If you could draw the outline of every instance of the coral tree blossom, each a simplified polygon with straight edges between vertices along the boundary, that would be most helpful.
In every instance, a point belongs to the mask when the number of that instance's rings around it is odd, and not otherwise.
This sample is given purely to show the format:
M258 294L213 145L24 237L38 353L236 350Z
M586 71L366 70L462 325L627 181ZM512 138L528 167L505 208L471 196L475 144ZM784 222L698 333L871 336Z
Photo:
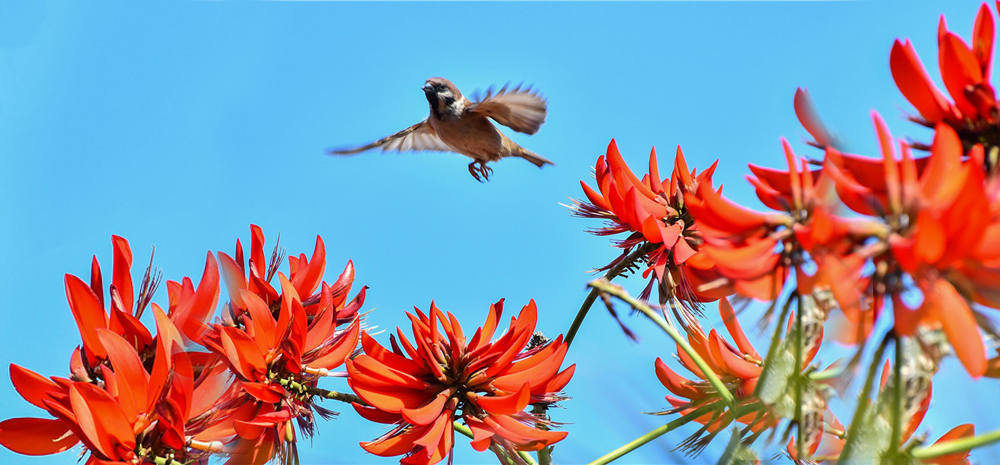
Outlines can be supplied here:
M148 269L136 300L130 271L132 256L127 239L115 236L113 274L108 299L105 298L102 274L95 256L92 266L90 285L72 274L65 277L67 300L81 332L82 346L75 349L70 359L71 378L55 377L47 378L15 364L10 365L11 380L19 394L32 404L46 411L55 418L14 418L0 422L0 444L18 453L29 455L57 454L81 442L86 451L88 464L117 463L153 463L168 457L187 463L206 461L209 453L221 451L223 441L228 439L227 433L210 425L223 421L226 415L214 407L227 382L217 359L184 352L178 312L168 314L152 303L157 333L154 337L138 320L159 280L151 277ZM193 290L171 310L183 308L188 318L204 318L216 303L218 276L214 260L209 257L199 291Z
M700 173L689 169L679 146L674 161L674 167L669 178L660 180L655 149L651 151L649 158L649 172L639 179L626 164L613 139L604 155L598 157L595 168L597 190L580 181L587 201L575 201L571 209L576 216L607 220L607 226L590 231L598 235L630 233L626 238L616 242L615 246L625 249L621 256L602 269L609 269L618 265L632 266L622 262L634 248L649 249L641 258L649 266L644 272L644 278L652 275L649 286L640 297L646 299L656 283L661 304L676 301L683 304L713 300L731 293L732 288L705 286L719 277L714 271L712 263L697 255L698 248L702 241L695 221L688 212L685 203L685 193L697 191L700 185L710 184L715 165Z
M222 252L218 254L230 297L229 314L224 315L223 322L206 327L196 341L208 348L228 365L236 380L236 388L225 402L234 409L233 422L236 439L230 448L231 463L263 463L274 457L293 457L296 446L295 422L306 436L311 436L315 428L314 411L327 419L335 414L314 403L318 380L343 364L356 348L360 325L358 312L364 301L365 287L350 301L346 300L355 276L353 264L349 262L333 286L321 280L327 263L324 242L318 235L311 259L304 254L288 258L290 272L287 277L276 269L282 260L277 248L269 261L265 262L263 250L264 238L260 228L253 224L250 259L245 263L242 247L238 241L235 259ZM279 282L278 290L269 283L276 274Z
M948 30L943 15L940 20L938 34L939 64L942 80L953 101L949 101L932 82L909 40L895 42L890 55L890 64L893 76L900 90L921 115L913 120L932 128L939 123L948 124L966 139L988 138L996 145L999 106L994 88L990 82L995 31L994 20L988 6L985 2L979 10L974 27L971 46L956 34Z
M539 343L533 333L538 312L533 300L511 322L507 330L491 343L502 315L503 299L491 306L485 323L468 340L454 315L443 312L432 303L428 314L416 309L414 314L407 314L412 323L413 343L397 328L398 339L390 335L392 350L386 349L365 333L361 335L364 353L347 362L349 385L367 405L355 405L360 414L373 421L396 425L393 429L378 439L360 444L365 450L380 456L405 455L400 462L407 464L434 464L449 455L454 443L454 421L461 418L473 433L472 447L480 451L491 449L500 456L519 461L516 451L536 451L562 440L568 433L547 430L552 426L542 414L524 412L528 404L541 408L564 399L559 393L572 377L575 365L559 371L568 347L560 336L551 341Z
M333 285L322 282L326 253L320 237L312 256L289 257L289 277L276 270L283 260L277 250L268 262L264 260L262 231L252 225L253 240L248 263L238 242L235 259L219 252L219 262L209 253L202 278L196 287L190 278L166 282L170 303L166 312L150 300L159 279L148 272L135 293L130 272L132 256L127 240L114 236L114 269L107 299L100 270L95 257L89 284L72 275L66 275L66 294L83 342L70 357L70 378L44 377L12 363L10 376L17 391L29 402L47 411L54 419L16 418L0 422L0 445L26 455L55 454L81 442L88 453L87 464L124 463L206 463L211 454L228 454L230 464L261 464L277 457L288 463L297 461L294 422L307 436L314 431L313 411L327 418L334 414L312 402L323 391L317 388L317 380L343 364L356 349L360 327L359 309L365 300L363 288L352 301L347 298L355 274L351 262ZM221 323L208 324L220 295L220 264L231 296ZM157 332L155 336L138 321L145 306L151 305ZM268 282L277 274L280 292ZM199 345L210 351L192 351Z

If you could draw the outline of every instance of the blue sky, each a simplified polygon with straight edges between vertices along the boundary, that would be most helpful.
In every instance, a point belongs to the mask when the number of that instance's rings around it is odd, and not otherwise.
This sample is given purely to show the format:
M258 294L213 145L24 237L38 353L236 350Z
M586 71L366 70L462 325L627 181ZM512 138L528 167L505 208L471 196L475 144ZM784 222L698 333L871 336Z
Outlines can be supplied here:
M130 240L139 276L153 246L166 279L199 278L207 250L232 252L237 237L248 243L250 223L261 224L270 243L279 234L288 253L310 253L317 233L327 242L329 280L351 259L357 268L357 285L368 284L369 323L388 330L405 323L403 312L435 301L471 328L481 324L489 304L504 296L510 312L534 298L540 307L539 330L550 336L565 332L584 297L590 270L616 257L607 239L585 234L597 222L570 217L560 204L582 196L578 180L590 180L594 162L614 137L629 164L641 170L652 145L660 152L661 172L668 172L674 147L681 145L691 166L702 168L721 158L715 179L732 198L760 207L743 177L748 162L781 167L780 136L786 136L801 154L812 155L791 106L796 87L808 87L824 119L855 152L871 153L876 147L869 111L879 110L895 135L927 140L928 133L901 118L912 109L895 88L887 63L892 40L909 36L925 62L935 69L937 17L944 12L952 29L969 38L977 1L527 3L153 2L0 1L0 328L0 419L42 414L14 392L5 366L14 362L47 375L66 375L69 353L80 341L63 293L63 274L86 275L94 253L110 273L112 233ZM564 409L552 413L571 433L555 450L558 463L586 463L668 420L637 413L665 409L664 391L653 374L653 361L674 351L667 339L637 317L628 321L643 337L640 344L629 343L605 311L594 309L566 360L579 365ZM482 185L468 176L466 157L446 153L365 154L344 159L325 156L324 148L364 143L414 124L428 115L420 85L430 76L446 76L465 93L510 81L532 83L549 99L548 121L534 137L506 132L519 143L557 163L540 170L517 158L495 163L492 181ZM1000 429L996 400L981 405L964 399L995 397L996 381L968 382L960 366L948 360L936 382L934 403L923 426L933 440L958 423L973 421L981 432ZM364 453L356 443L378 437L383 426L364 423L345 405L326 403L344 414L320 426L318 437L300 447L303 463L394 463ZM691 429L668 435L628 457L623 463L675 463L684 458L670 451ZM24 458L2 449L1 463L70 464L78 459L73 452L43 458ZM491 463L460 440L455 463ZM973 455L986 462L1000 460L997 446ZM635 294L646 283L633 278L623 283ZM346 383L333 378L321 386L346 391ZM696 461L715 461L711 450ZM154 301L166 304L163 288Z

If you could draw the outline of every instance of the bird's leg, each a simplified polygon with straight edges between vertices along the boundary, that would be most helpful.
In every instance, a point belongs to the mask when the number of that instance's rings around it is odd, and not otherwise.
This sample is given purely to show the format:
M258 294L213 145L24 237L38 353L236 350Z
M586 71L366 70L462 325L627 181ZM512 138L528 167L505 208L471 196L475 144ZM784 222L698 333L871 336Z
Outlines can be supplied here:
M478 162L473 162L468 165L468 169L470 173L477 181L482 182L483 182L476 168L476 163Z
M478 160L469 164L468 168L470 173L477 181L481 182L488 181L490 176L493 172L492 168L488 167L485 162L479 161Z

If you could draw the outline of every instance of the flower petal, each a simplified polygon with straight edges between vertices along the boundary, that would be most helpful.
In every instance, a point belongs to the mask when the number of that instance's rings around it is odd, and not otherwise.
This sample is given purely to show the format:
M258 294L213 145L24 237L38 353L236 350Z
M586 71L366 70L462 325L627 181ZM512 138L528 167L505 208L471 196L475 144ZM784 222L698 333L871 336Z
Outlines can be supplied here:
M17 453L33 456L55 454L66 450L77 444L79 440L62 420L54 419L28 418L13 418L0 422L0 444Z

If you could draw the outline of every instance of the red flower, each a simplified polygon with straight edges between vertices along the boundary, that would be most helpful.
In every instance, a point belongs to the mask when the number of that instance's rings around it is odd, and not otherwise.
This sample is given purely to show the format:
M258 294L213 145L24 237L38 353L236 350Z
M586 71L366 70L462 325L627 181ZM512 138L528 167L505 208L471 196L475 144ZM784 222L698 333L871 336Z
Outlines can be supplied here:
M894 43L890 57L892 74L900 90L921 115L913 120L931 128L940 123L948 124L970 143L980 142L979 137L996 137L999 107L994 89L990 82L994 36L994 24L992 15L986 3L980 7L973 31L971 48L959 36L947 30L943 15L939 25L938 39L940 72L946 88L953 101L949 101L934 85L909 41Z
M109 330L98 327L94 332L104 352L106 362L95 368L103 387L87 382L54 377L51 381L33 372L12 364L10 369L12 382L22 397L51 414L55 419L15 418L0 422L0 444L16 452L29 455L56 454L82 441L90 455L87 463L153 463L166 457L182 461L203 461L209 453L221 451L225 433L207 426L223 419L213 409L220 393L227 384L225 373L211 367L200 369L197 376L188 353L182 351L180 334L165 314L154 303L153 307L158 330L155 353L147 363L152 369L148 372L139 354L129 341Z
M697 323L686 326L689 345L731 392L738 406L745 407L755 404L759 407L741 415L736 421L748 425L751 431L757 432L777 426L779 417L774 414L782 408L769 404L765 410L755 394L764 364L763 358L755 349L745 335L727 298L719 299L719 313L734 343L727 342L713 328L707 335ZM695 421L706 425L703 431L713 435L726 428L734 419L722 402L722 398L692 358L678 346L677 353L681 365L701 379L690 380L676 373L659 357L655 362L656 374L661 383L675 396L665 396L674 408L667 412L687 415L706 406L720 406L711 412L700 415ZM826 409L826 399L818 390L810 389L804 393L803 405L804 415L813 417L801 431L805 434L809 452L814 453L819 443ZM804 351L801 369L805 369L812 361L817 353L823 337L822 321L810 321L804 316L805 334ZM700 435L700 431L683 443L682 447L698 450L708 442L695 439ZM783 402L793 402L790 394L778 393ZM794 315L789 315L788 332L793 330ZM778 353L775 358L780 359L785 355Z
M719 313L736 346L724 340L713 328L707 335L697 323L690 323L686 328L689 343L696 353L708 364L712 371L730 390L738 401L751 399L762 369L763 359L746 337L728 300L724 298L719 300ZM686 414L694 410L691 404L696 403L700 406L720 402L721 398L691 357L678 346L677 353L682 365L702 380L698 381L688 380L675 372L659 357L655 362L656 374L661 383L673 394L681 398L666 397L679 413ZM704 424L711 423L710 432L720 431L732 421L732 416L706 414L695 420ZM755 422L755 429L776 424L776 420L770 417ZM754 421L756 413L741 416L738 421L748 424Z
M236 260L220 251L219 258L230 295L229 314L224 316L226 323L204 328L196 340L222 358L235 376L240 389L226 402L234 411L234 426L238 439L230 452L232 463L264 463L278 454L294 455L295 442L294 420L308 437L314 430L313 411L327 418L333 413L313 403L319 378L338 375L331 371L343 364L356 348L360 326L358 311L364 302L364 287L350 303L347 296L354 279L354 269L350 262L333 286L322 281L325 264L325 247L319 236L312 256L289 257L290 273L288 277L276 270L282 261L276 247L268 266L263 258L263 235L259 227L251 225L253 236L249 265L244 264L242 247L237 241ZM278 277L280 293L268 282L276 272Z
M895 329L899 335L912 335L918 326L943 329L963 364L972 376L981 376L986 370L985 349L969 299L994 307L1000 307L996 289L996 278L1000 270L1000 194L986 173L983 147L978 144L965 153L959 135L949 126L939 123L928 158L914 160L906 143L901 145L901 159L897 159L892 137L876 114L875 122L882 148L883 160L841 154L834 149L828 149L823 171L834 180L837 193L847 206L859 213L875 217L871 222L881 222L880 228L872 228L874 242L865 246L862 259L872 259L876 264L873 274L862 281L870 284L875 316L880 310L887 295L893 303ZM910 281L923 293L923 303L911 310L901 297ZM858 276L863 262L855 261L854 276ZM845 265L845 254L835 259ZM847 296L837 297L844 307ZM840 275L845 281L850 275Z
M491 342L502 314L503 300L491 306L485 325L467 340L455 316L443 313L432 303L428 316L416 308L416 315L407 314L412 323L414 340L412 344L397 327L398 341L391 336L392 351L386 349L365 333L361 336L364 353L347 362L351 388L370 406L355 406L362 416L375 422L397 424L390 432L374 441L360 444L365 450L380 456L406 455L400 462L410 464L434 464L445 458L453 448L453 421L462 418L475 435L471 445L479 452L491 448L499 454L507 454L517 460L514 451L537 451L563 439L568 433L546 430L551 424L544 418L523 411L529 405L543 406L565 399L557 393L570 381L576 365L558 372L568 348L561 335L552 341L531 346L537 315L534 301L529 302L500 337Z
M697 220L689 212L685 203L685 194L699 191L699 186L710 185L716 164L699 174L694 170L689 170L679 146L674 161L674 168L669 178L661 181L657 166L655 148L649 156L649 173L640 180L626 165L613 139L605 156L598 157L596 169L597 191L580 181L588 202L575 201L571 209L576 216L608 220L608 226L591 231L599 236L630 232L629 236L614 245L625 249L621 256L602 269L609 269L621 263L634 248L651 248L642 258L648 267L643 274L644 278L652 275L649 285L639 297L647 299L655 282L661 304L676 299L686 306L693 302L711 301L732 293L732 287L717 285L719 275L713 268L714 263L696 254L702 241Z
M355 351L360 327L358 311L364 301L364 288L350 303L346 300L354 277L350 262L333 287L322 281L326 255L320 238L311 259L303 255L289 259L290 277L279 274L280 294L268 282L282 260L276 252L267 268L263 266L263 235L255 225L248 277L244 277L243 251L237 244L238 261L219 253L232 299L222 324L205 324L214 312L220 290L216 259L209 253L201 281L196 288L189 278L167 284L170 302L168 314L152 303L158 332L154 338L137 320L148 301L159 278L144 277L138 299L134 298L130 274L131 252L125 239L114 237L115 263L107 314L100 271L95 258L90 285L73 276L66 276L67 296L84 344L71 357L72 379L43 377L12 364L11 371L15 387L29 402L49 412L55 419L12 419L0 424L0 443L13 450L32 455L57 453L81 441L91 454L91 462L124 461L143 464L168 457L189 463L201 462L211 453L222 453L224 445L232 463L265 463L277 454L292 456L295 452L294 419L308 436L313 431L312 411L326 417L333 413L313 404L318 378L329 375ZM213 353L187 352L182 349L194 342L210 348Z

